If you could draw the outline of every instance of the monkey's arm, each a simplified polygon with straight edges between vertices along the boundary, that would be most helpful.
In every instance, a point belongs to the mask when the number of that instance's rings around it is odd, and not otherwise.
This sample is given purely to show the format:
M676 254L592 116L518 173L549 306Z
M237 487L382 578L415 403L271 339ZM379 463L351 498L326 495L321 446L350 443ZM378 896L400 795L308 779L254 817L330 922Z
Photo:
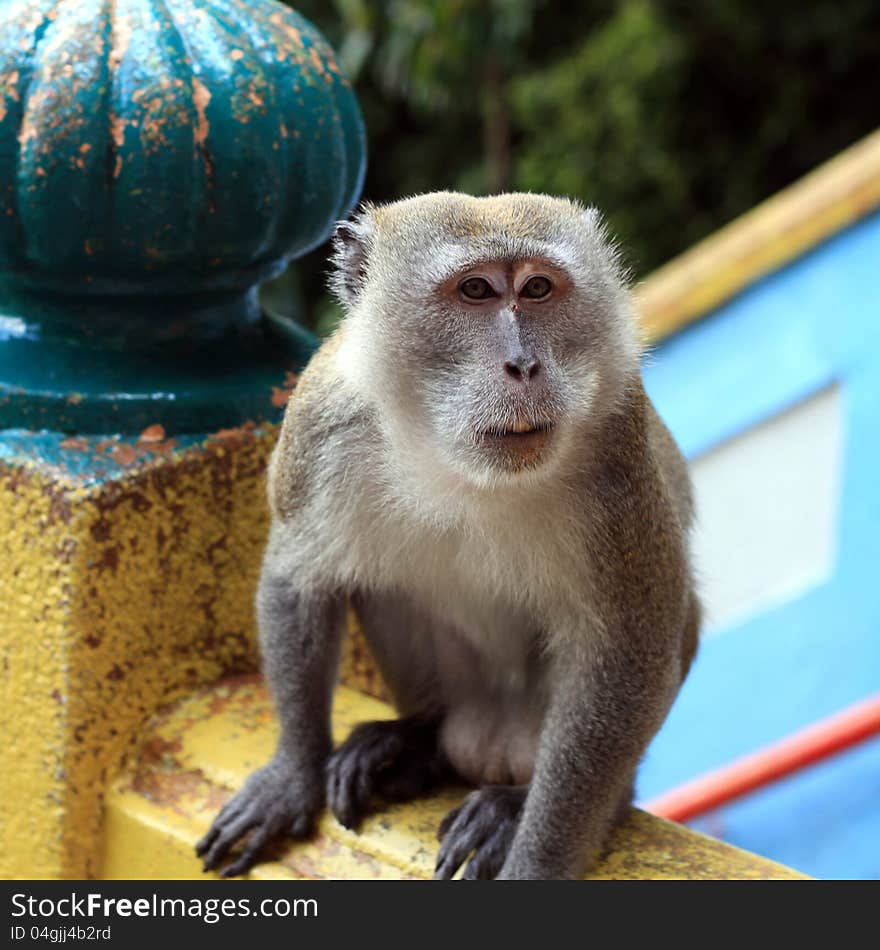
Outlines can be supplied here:
M241 855L221 872L224 877L242 874L258 860L261 849L272 839L285 833L295 838L308 837L324 804L324 766L331 750L330 713L345 606L344 596L332 591L301 588L281 566L283 560L273 546L279 542L272 537L265 557L257 597L257 614L264 669L274 697L281 728L278 747L272 760L249 777L241 791L222 809L196 851L203 856L206 871L217 866L233 845L250 831L250 837Z
M666 714L678 688L680 665L672 649L659 649L646 655L644 645L604 645L587 666L581 658L561 654L556 692L543 727L535 769L521 820L498 879L562 879L580 876L601 851L623 805L627 805L637 764Z
M647 439L643 415L635 413L615 419L607 438L608 453L586 489L596 504L593 531L585 552L592 580L595 630L587 629L587 619L571 617L568 631L550 630L548 646L554 659L554 689L541 734L534 774L513 844L501 872L501 878L568 877L580 874L598 855L630 792L639 760L668 713L692 658L698 611L688 564L686 526L661 468L656 449Z

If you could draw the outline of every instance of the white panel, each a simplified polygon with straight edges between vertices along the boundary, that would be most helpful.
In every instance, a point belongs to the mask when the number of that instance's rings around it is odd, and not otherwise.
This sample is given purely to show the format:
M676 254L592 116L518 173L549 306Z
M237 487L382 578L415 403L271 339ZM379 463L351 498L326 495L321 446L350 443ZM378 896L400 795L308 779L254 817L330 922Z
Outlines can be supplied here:
M698 523L694 541L694 559L707 614L705 632L718 631L770 607L781 604L829 577L835 557L843 442L841 392L836 385L697 458L691 465L696 491Z

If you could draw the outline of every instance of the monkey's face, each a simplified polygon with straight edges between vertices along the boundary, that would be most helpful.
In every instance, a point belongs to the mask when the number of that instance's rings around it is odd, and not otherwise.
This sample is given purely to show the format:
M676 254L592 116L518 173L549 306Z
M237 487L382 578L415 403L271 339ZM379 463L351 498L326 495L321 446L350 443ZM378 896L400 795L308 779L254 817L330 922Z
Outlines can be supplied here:
M410 448L418 443L468 479L484 483L548 472L616 395L622 380L639 362L620 273L593 214L563 200L530 195L512 195L481 199L444 194L423 196L370 212L349 228L366 228L355 238L342 233L338 261L354 239L362 249L351 286L349 333L360 379L397 433L408 432Z
M472 262L429 289L423 304L424 318L413 321L412 331L417 334L420 372L426 384L423 408L448 458L466 473L518 473L539 468L554 458L566 426L583 409L593 385L589 368L582 363L586 353L583 338L571 317L576 290L568 270L548 258L508 256Z

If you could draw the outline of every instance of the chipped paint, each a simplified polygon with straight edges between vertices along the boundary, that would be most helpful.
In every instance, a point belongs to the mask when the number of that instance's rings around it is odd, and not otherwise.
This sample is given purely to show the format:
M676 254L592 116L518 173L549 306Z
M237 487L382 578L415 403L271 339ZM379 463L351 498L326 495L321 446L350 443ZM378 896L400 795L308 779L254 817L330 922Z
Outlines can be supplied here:
M197 116L197 120L193 130L193 139L197 147L202 147L206 143L210 128L206 114L206 110L211 98L211 94L207 87L193 75L193 101Z
M228 671L253 669L256 663L253 597L268 522L263 475L276 430L255 428L235 430L125 466L126 458L107 459L116 474L112 479L68 472L61 463L16 462L0 464L0 533L7 554L0 562L0 638L5 701L0 712L4 744L0 783L0 878L85 877L97 874L103 790L154 708ZM65 439L61 454L92 454L93 440ZM144 452L163 447L149 429L140 445Z
M272 386L271 402L274 407L282 409L286 406L298 380L298 374L291 372L287 372L282 386Z
M70 339L86 340L95 322L104 327L109 314L91 315L104 299L109 312L150 305L163 359L172 326L179 326L178 344L194 338L180 318L193 299L219 301L215 333L233 319L242 329L254 321L254 288L324 239L334 221L346 214L359 195L364 169L364 134L357 103L324 39L305 19L272 0L235 0L207 7L140 0L127 2L37 0L27 5L0 5L0 42L8 66L0 80L0 175L5 213L0 216L0 304L5 312L29 321L36 344L26 353L0 354L0 428L24 425L75 429L103 403L75 380L80 350L72 354L55 333L56 358L50 360L42 343L58 325L60 298L66 299ZM144 419L130 420L132 401L119 400L100 425L125 417L124 431L135 431ZM51 362L59 392L47 394L27 375ZM65 416L60 403L69 391L82 392L89 411ZM200 388L188 375L172 395L180 401ZM265 386L267 417L273 418L269 385ZM23 404L39 403L39 421ZM176 364L157 375L174 380ZM56 311L43 324L43 306ZM319 140L310 133L319 126L325 128ZM254 415L250 408L232 423Z

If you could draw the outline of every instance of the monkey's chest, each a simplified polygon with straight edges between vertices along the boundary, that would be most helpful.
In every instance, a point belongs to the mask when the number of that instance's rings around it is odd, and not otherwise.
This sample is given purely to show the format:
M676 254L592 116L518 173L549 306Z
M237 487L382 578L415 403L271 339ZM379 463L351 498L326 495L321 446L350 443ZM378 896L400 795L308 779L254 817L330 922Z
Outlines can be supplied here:
M542 627L534 606L534 565L475 533L437 535L410 528L393 535L378 531L368 536L373 555L360 561L369 564L368 595L373 611L391 615L399 622L365 624L368 640L380 639L379 650L401 695L407 695L410 680L435 683L444 717L440 739L447 757L462 776L475 783L524 783L530 780L545 708L545 657L542 648ZM406 638L406 646L390 642L398 637Z
M421 607L431 615L432 643L423 645L432 656L445 707L445 716L440 735L441 747L459 774L475 784L522 784L530 782L545 708L544 659L541 649L541 630L532 612L494 571L474 568L475 560L469 559L469 569L455 569L455 559L435 571L431 585L415 592Z
M539 651L537 632L520 616L496 606L483 627L470 627L466 634L457 626L434 626L432 650L445 712L440 738L445 753L459 774L475 784L522 784L530 781L545 710L544 660Z

